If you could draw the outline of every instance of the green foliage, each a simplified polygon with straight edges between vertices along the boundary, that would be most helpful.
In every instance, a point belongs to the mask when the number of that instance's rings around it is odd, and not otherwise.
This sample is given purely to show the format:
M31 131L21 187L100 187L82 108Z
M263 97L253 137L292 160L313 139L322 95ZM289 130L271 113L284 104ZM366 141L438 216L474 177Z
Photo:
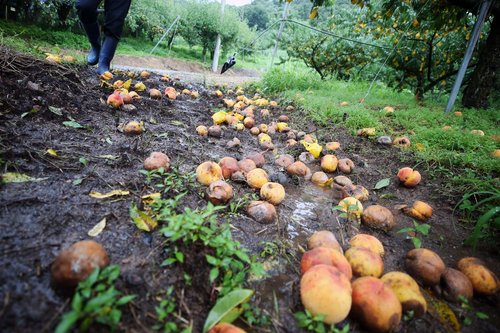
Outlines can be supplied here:
M120 307L128 303L136 297L135 295L122 296L122 293L116 289L114 285L115 281L120 275L120 267L116 265L110 265L102 270L96 269L83 281L79 283L71 303L71 310L64 314L60 322L56 328L54 333L62 333L69 332L77 324L80 332L88 331L91 326L94 322L106 326L112 331L116 330L121 318L121 312Z
M287 91L291 89L304 90L319 88L320 84L320 80L312 73L306 70L299 70L291 66L282 66L278 67L274 67L263 76L261 89L267 93L275 93Z
M462 321L464 326L468 326L472 325L474 320L488 320L489 316L485 313L478 311L474 311L474 310L469 301L469 300L462 295L459 295L460 307L458 314L458 315Z
M185 333L191 332L191 327L186 327L181 331L175 320L175 312L177 307L174 295L173 296L174 288L170 285L165 291L165 296L161 298L157 306L155 306L155 310L157 317L157 323L153 326L153 330L160 331L164 333L174 333L178 332Z
M419 237L424 237L429 235L429 233L431 226L428 224L423 223L421 224L415 221L413 221L413 227L404 228L399 230L397 233L401 233L406 234L406 237L411 240L415 248L421 248L422 246L422 241Z
M248 204L252 201L258 200L258 196L254 193L246 193L243 195L232 199L229 204L229 212L232 214L237 214L239 211L248 206Z
M155 189L164 193L174 194L178 194L196 190L198 186L197 182L195 181L196 175L194 172L181 172L177 166L173 166L167 171L162 168L149 171L145 170L138 171L146 177L145 183L149 185L154 183Z
M464 213L469 221L477 218L471 235L466 239L465 244L471 246L476 247L479 241L488 242L495 244L499 237L500 225L500 190L494 179L493 181L483 183L482 190L464 194L462 198L459 202L456 207Z
M350 330L349 324L345 325L343 328L339 329L334 326L336 325L328 325L323 322L325 316L319 315L314 316L307 310L304 311L296 312L294 316L299 326L300 327L305 329L309 332L320 333L348 333Z

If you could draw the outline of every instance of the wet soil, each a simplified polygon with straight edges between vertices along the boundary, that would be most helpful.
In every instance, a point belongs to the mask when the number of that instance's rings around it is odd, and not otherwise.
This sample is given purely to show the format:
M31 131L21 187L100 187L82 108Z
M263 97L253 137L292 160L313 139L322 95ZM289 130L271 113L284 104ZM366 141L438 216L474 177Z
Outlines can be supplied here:
M152 191L140 173L145 158L153 151L166 152L181 173L193 172L200 162L231 156L240 159L254 151L261 151L257 139L247 132L224 128L222 139L197 137L195 129L199 124L211 125L211 110L222 106L222 100L213 96L213 88L182 80L164 83L156 73L143 82L149 88L163 89L171 84L179 91L185 88L199 91L201 96L196 99L181 94L176 101L150 99L145 91L140 93L143 98L133 103L138 109L131 111L113 110L104 103L111 90L101 86L92 69L50 64L0 48L0 125L2 172L18 172L42 180L29 182L3 184L0 191L0 332L51 332L69 306L69 298L55 291L50 282L50 266L56 255L76 241L91 238L86 234L100 220L107 218L107 227L95 239L108 250L112 263L121 265L122 271L117 288L139 296L125 308L119 332L148 332L156 322L155 305L167 286L173 285L179 305L179 316L194 324L193 332L200 332L206 317L215 300L214 287L208 281L209 266L205 263L203 246L183 248L186 258L185 269L194 277L191 286L183 284L182 267L161 267L165 258L164 239L158 232L148 233L138 230L129 218L129 205ZM272 318L272 325L248 327L238 321L249 332L306 332L297 326L292 314L303 309L299 297L300 261L307 239L315 230L332 230L346 248L348 238L357 230L342 219L333 208L339 199L331 190L320 188L305 180L289 177L272 162L277 154L289 153L297 158L303 150L285 148L286 134L277 132L272 138L277 150L264 152L267 162L264 168L269 174L280 173L284 178L287 197L277 208L279 217L276 223L263 226L242 213L230 216L233 236L262 261L267 273L266 278L249 281L247 286L256 291L252 304L263 309ZM422 172L423 183L414 189L402 188L393 177L401 166L414 165L411 154L395 148L381 146L370 140L352 136L338 124L320 128L308 121L301 110L285 111L288 101L278 100L279 107L271 109L271 117L265 119L256 111L257 123L275 121L280 114L289 114L291 128L316 134L321 142L340 141L343 147L335 153L339 158L348 157L354 161L356 168L349 178L371 190L382 178L392 178L389 186L378 191L370 190L370 199L363 205L380 204L392 210L399 224L393 231L386 233L360 226L360 232L376 235L386 248L385 271L403 270L403 255L414 246L398 230L412 225L412 219L398 212L395 206L410 203L417 199L429 202L434 208L429 237L422 238L424 246L437 252L448 266L453 267L461 257L473 255L481 258L499 275L499 255L460 246L468 232L453 214L454 201L442 192L442 184L429 173ZM472 325L460 328L465 332L500 332L499 296L477 297L470 302L473 309L488 314L489 320L479 320L471 313ZM421 318L402 322L398 332L451 332L454 328L438 314L434 292L426 290L430 311ZM126 136L116 128L129 120L144 121L146 130L141 136ZM202 209L207 201L195 189L182 202L183 206ZM107 199L96 199L89 196L90 191L108 192L117 189L131 191L129 196ZM266 241L279 245L271 256L260 257ZM237 197L253 191L246 186L233 182ZM234 137L240 138L241 148L226 148L226 142ZM458 304L446 303L458 317L464 311ZM360 332L364 330L353 320L347 319L352 331ZM67 121L75 121L85 128L74 128L63 125ZM308 163L313 172L320 170L319 162ZM115 72L115 78L125 79L124 73ZM57 157L47 153L48 149L56 150ZM106 331L95 326L92 331Z

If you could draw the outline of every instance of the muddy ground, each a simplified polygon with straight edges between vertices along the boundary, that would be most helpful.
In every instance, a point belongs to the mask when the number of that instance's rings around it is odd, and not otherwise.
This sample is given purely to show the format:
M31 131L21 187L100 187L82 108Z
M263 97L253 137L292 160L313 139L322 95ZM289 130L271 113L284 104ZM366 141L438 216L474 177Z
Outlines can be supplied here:
M104 102L111 90L101 86L92 69L49 64L2 48L0 56L0 125L2 172L16 172L43 179L39 181L3 184L0 190L0 332L51 332L69 306L69 298L53 289L50 282L50 266L58 252L77 241L90 238L86 233L105 217L108 225L95 239L108 250L112 263L121 265L122 271L117 288L139 296L125 307L119 332L149 332L157 319L154 308L167 286L173 285L179 305L178 315L194 325L193 332L200 332L206 317L215 300L214 286L207 279L208 267L199 248L185 248L186 270L195 277L191 286L185 286L179 267L163 267L159 265L165 260L164 237L157 232L148 233L138 230L129 217L129 205L152 191L140 173L145 158L153 151L166 152L182 175L192 172L201 162L231 156L240 159L250 152L261 151L257 139L248 132L224 128L222 139L197 137L195 129L199 124L211 125L211 110L222 106L221 99L212 95L214 88L183 81L161 82L156 74L144 81L147 87L162 89L172 84L179 91L185 88L200 91L200 97L196 99L181 95L174 101L150 99L144 91L142 99L134 102L136 111L111 110ZM220 221L229 220L234 237L261 260L267 270L266 278L249 282L247 286L256 290L252 305L261 308L271 319L270 325L249 327L238 321L249 332L306 332L297 326L292 314L303 309L299 298L300 260L307 237L317 230L332 230L344 244L352 232L332 208L338 201L330 190L317 187L308 182L289 177L272 162L277 154L290 153L297 158L303 150L285 148L286 134L278 133L272 137L277 150L264 152L267 162L264 168L271 174L283 174L287 197L278 207L278 222L268 225L261 225L244 214L221 214ZM316 134L321 142L338 141L343 145L336 155L351 158L357 167L349 178L371 190L382 178L392 178L389 187L376 191L370 190L370 197L365 207L376 203L391 208L399 225L388 234L361 226L361 232L376 235L386 248L385 271L403 270L403 256L414 246L396 230L411 226L412 219L396 211L395 207L419 199L430 203L434 208L429 237L422 238L424 246L437 252L448 266L454 267L460 257L473 255L481 257L498 276L500 269L498 255L461 247L468 232L453 214L454 201L442 191L440 182L424 171L422 184L413 189L402 188L393 177L401 166L414 165L411 154L398 149L381 146L370 140L351 136L338 123L321 129L305 119L302 110L286 112L287 101L277 99L279 107L271 109L271 118L264 119L256 112L257 123L275 121L280 114L289 114L291 128ZM463 332L500 332L499 296L477 297L472 300L471 325L460 327ZM432 291L425 291L430 310L424 317L402 322L399 332L450 332L455 329L435 309L436 300ZM130 120L144 121L146 130L141 136L127 136L116 129L119 125ZM182 201L182 207L203 208L206 204L202 189L194 189ZM108 192L117 189L130 191L131 195L109 199L96 199L89 196L90 191ZM278 248L272 256L261 257L265 242L272 241ZM253 191L245 185L234 183L237 198ZM464 310L458 304L446 303L463 323ZM226 142L234 137L241 139L241 148L226 148ZM339 326L350 323L351 331L362 332L362 328L353 320L348 319ZM62 123L71 119L85 128L71 128ZM487 313L489 320L478 320L474 311ZM318 161L309 164L313 171L320 170ZM48 153L48 149L56 150L57 157ZM90 331L107 331L97 326ZM115 79L126 77L115 72Z

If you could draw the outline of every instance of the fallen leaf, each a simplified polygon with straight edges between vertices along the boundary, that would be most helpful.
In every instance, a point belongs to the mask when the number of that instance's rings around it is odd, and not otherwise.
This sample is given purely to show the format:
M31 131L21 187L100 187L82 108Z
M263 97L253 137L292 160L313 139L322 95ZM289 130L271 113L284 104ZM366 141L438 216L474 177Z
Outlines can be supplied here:
M101 199L108 198L114 196L123 196L128 195L131 193L129 191L121 190L113 190L105 194L95 191L90 192L89 195L90 196L94 198Z
M133 222L136 226L138 229L149 232L153 230L157 227L158 223L155 219L148 215L144 212L138 209L138 208L135 203L132 202L129 209L129 214Z
M68 127L79 129L81 128L85 128L86 127L82 125L75 121L66 121L62 123L64 124L62 125L64 125Z
M48 179L47 177L45 178L34 178L30 176L24 174L12 172L6 172L8 173L1 174L1 182L6 184L7 183L32 182L30 181L42 181Z
M386 178L377 182L377 183L373 189L375 190L380 189L386 187L390 185L390 178Z
M106 226L106 218L103 218L100 222L96 224L93 228L88 231L88 235L91 237L95 237L99 235L104 229Z
M49 111L59 116L62 116L62 110L64 109L60 108L57 108L52 106L48 106Z
M316 142L311 143L304 141L306 140L301 140L300 143L304 146L306 150L312 154L315 158L318 158L320 155L323 147Z
M56 157L58 156L57 152L53 149L51 147L49 150L48 148L46 152L50 155Z
M156 199L160 199L161 198L161 194L160 192L156 192L154 193L150 193L152 194L145 195L141 197L143 203L147 205L149 205L153 203Z
M218 300L214 307L211 310L208 315L204 325L203 332L206 332L215 326L218 322L225 322L230 323L238 318L243 311L241 305L249 301L252 296L254 291L250 289L235 289L227 294L227 295Z
M130 79L126 81L123 84L123 88L127 89L128 90L129 90L132 82L132 79Z

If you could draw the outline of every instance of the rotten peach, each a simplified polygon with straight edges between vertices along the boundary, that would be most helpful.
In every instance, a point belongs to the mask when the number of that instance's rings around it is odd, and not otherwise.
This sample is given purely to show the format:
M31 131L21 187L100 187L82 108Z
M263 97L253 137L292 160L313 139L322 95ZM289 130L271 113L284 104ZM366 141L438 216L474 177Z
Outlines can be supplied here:
M271 223L276 220L277 214L275 206L265 201L252 201L247 208L248 215L258 222L263 224L267 224Z
M404 312L412 311L415 317L421 317L427 310L427 302L421 293L418 285L412 277L405 273L395 271L384 274L381 278L385 285L392 289L402 306Z
M264 169L259 168L255 168L247 173L246 177L248 185L253 188L256 189L260 189L265 183L269 182L269 177L267 173Z
M327 230L321 230L314 233L308 240L308 248L313 249L317 247L326 247L334 249L338 251L343 254L343 250L340 244L333 233Z
M419 172L408 167L404 167L399 170L397 175L401 183L406 187L413 187L417 186L420 182L421 180L421 176Z
M153 170L162 168L166 171L168 171L170 166L170 161L169 157L165 154L161 152L152 152L149 157L145 159L144 164L145 171L146 170Z
M221 167L222 173L224 179L230 179L232 174L240 170L239 165L238 167L238 162L235 158L231 157L223 157L219 162L219 166Z
M214 182L223 178L222 171L221 167L216 163L211 161L207 161L202 163L197 167L196 172L198 182L204 185L209 185Z
M201 136L207 136L208 134L208 130L206 126L202 125L201 125L196 128L196 130L197 134Z
M223 205L228 203L233 197L233 189L231 185L222 180L218 180L211 183L207 189L206 193L208 199L212 204L217 205Z
M468 277L472 284L475 293L486 295L493 295L499 290L500 286L500 282L496 275L490 270L485 266L484 262L477 258L473 257L467 257L460 259L457 266L460 271Z
M238 162L238 165L241 171L245 174L251 171L252 170L257 168L257 167L254 161L250 159L246 158Z
M310 179L312 176L311 170L302 162L300 161L296 161L287 166L286 169L289 174L294 175L305 177L306 179Z
M281 184L273 182L266 182L260 189L260 195L262 199L269 202L274 205L277 205L282 202L285 197L285 190L283 186Z
M123 98L120 93L115 91L115 92L108 96L107 101L107 105L110 105L116 109L119 109L124 103Z
M266 161L264 155L258 152L247 154L245 158L253 160L255 163L256 167L260 168L263 167Z
M353 247L364 247L382 256L384 255L384 248L380 240L373 236L368 234L357 234L349 240L349 244Z
M351 159L345 158L338 160L338 169L342 172L346 174L350 174L353 170L355 167L355 166Z
M387 232L393 229L396 224L394 216L390 210L380 205L371 205L364 210L361 218L363 223L372 228L379 229L383 230Z
M328 155L324 155L321 159L321 169L325 172L331 173L335 171L337 169L338 161L337 157L335 155L327 154Z
M447 267L441 276L440 286L442 291L443 296L449 301L454 302L458 302L461 296L467 299L471 299L473 296L473 286L470 279L466 275L460 271L452 268Z
M423 284L429 286L433 286L438 284L445 269L445 265L441 258L434 252L428 249L422 248L418 248L410 251L406 254L405 261L405 266L408 273L416 279L422 281Z

